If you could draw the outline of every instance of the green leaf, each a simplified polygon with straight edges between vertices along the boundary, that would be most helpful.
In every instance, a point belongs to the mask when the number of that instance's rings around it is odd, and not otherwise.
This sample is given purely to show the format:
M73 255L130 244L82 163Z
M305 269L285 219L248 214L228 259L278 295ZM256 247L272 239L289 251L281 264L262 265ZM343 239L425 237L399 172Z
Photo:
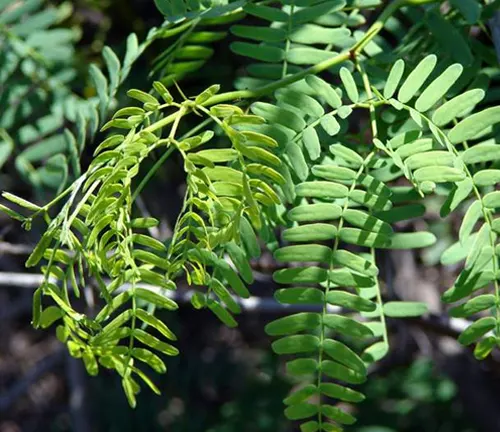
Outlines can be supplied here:
M413 143L421 138L422 132L419 130L409 130L395 136L395 137L389 140L388 146L394 150L396 150L400 147L404 146L404 145Z
M317 132L313 126L311 126L306 128L303 132L302 139L303 144L306 149L311 160L315 160L318 159L321 153L321 147Z
M461 156L462 160L467 164L472 164L477 163L494 161L500 158L500 145L494 144L480 144L469 148L462 153Z
M310 417L318 413L318 404L300 403L298 404L287 407L284 411L286 417L290 420L298 420Z
M178 305L174 301L167 297L151 290L143 288L135 288L135 295L140 298L157 306L163 308L170 310L174 310L178 309Z
M336 237L337 230L335 226L327 224L321 223L316 223L296 227L285 230L282 235L282 238L287 241L294 242L310 242L315 241L330 240Z
M330 291L326 297L328 303L346 308L355 310L359 312L373 312L376 308L376 304L371 301L367 299L362 298L357 295L342 291Z
M195 309L198 310L202 309L207 306L206 305L206 301L207 299L206 295L200 292L194 292L190 299L190 302Z
M178 339L173 332L167 327L165 323L157 318L153 315L146 311L142 309L136 309L136 316L144 323L150 326L155 329L159 332L165 337L170 340L175 341Z
M114 92L118 86L120 77L121 67L120 61L114 52L109 46L105 46L102 53L107 67L110 80L110 85L111 93L115 93Z
M236 54L251 58L257 60L265 62L271 62L273 63L282 61L284 59L285 53L283 49L275 47L248 43L244 42L234 42L230 44L230 49Z
M488 108L478 113L473 114L467 117L452 128L448 135L449 140L452 144L456 144L473 139L477 135L489 127L492 126L500 121L500 106Z
M460 227L459 234L460 243L464 244L467 240L472 232L473 229L482 214L482 207L481 202L478 200L472 203L467 210L464 216Z
M253 131L242 131L241 134L246 138L247 142L252 142L266 147L275 148L279 147L278 142L273 138L262 133L257 132Z
M342 424L350 425L355 423L357 419L351 415L337 407L328 405L322 405L321 410L322 414L328 418Z
M226 245L226 249L233 263L238 270L244 281L249 284L253 283L253 273L247 258L244 251L234 242L231 242Z
M468 198L470 194L473 189L473 181L468 177L462 181L455 184L451 192L442 207L440 213L440 217L446 217L459 206L462 202Z
M326 354L339 363L358 373L363 376L366 376L367 372L366 366L361 358L357 354L344 344L341 342L330 339L323 340L323 348Z
M289 17L288 13L276 8L262 5L258 5L251 3L247 3L243 8L244 11L252 15L266 20L272 22L288 22Z
M231 328L237 327L237 323L230 313L218 303L214 301L209 299L207 305L210 310L220 319L222 323Z
M2 195L5 199L14 203L19 206L35 212L41 210L41 207L22 198L18 197L15 195L8 192L3 192Z
M243 216L240 220L240 237L244 248L247 254L251 258L258 258L261 253L260 247L256 236L254 231L249 221Z
M229 162L237 159L238 155L237 151L233 149L212 149L208 150L203 150L193 153L202 157L212 162L216 163L225 162Z
M454 182L458 182L464 180L466 174L461 170L446 166L430 166L417 169L414 173L414 177L417 182L421 183L425 181L430 181L435 183Z
M324 110L322 106L317 100L310 96L304 93L293 90L289 88L283 88L276 91L275 95L279 103L287 104L294 107L313 118L319 118L325 114Z
M331 0L320 4L303 8L299 11L294 13L292 19L292 23L295 25L302 23L306 23L314 20L324 15L338 11L342 9L346 4L346 0Z
M281 318L274 321L266 325L265 330L268 335L273 336L280 336L294 334L306 330L313 330L320 326L320 315L317 313L307 312L303 312Z
M428 110L440 100L456 82L462 73L464 67L460 64L454 64L450 66L426 88L417 100L414 107L420 112L424 112Z
M359 95L357 87L354 78L351 73L347 68L343 67L340 70L340 77L349 98L353 103L357 103L359 99Z
M348 168L343 167L339 167L335 165L315 165L312 167L312 171L315 176L328 180L337 181L348 181L356 179L356 172Z
M328 277L330 281L338 286L352 286L361 288L365 288L372 287L375 282L373 278L364 276L351 272L346 269L336 269L328 271Z
M251 105L251 111L256 115L264 117L269 123L277 123L289 128L297 132L301 132L305 128L306 124L304 120L294 112L290 110L267 103L261 102L256 102Z
M286 246L277 250L274 254L275 259L282 262L312 262L316 261L320 262L329 263L330 261L332 250L326 246L313 244L303 245Z
M347 367L339 363L332 361L328 360L324 360L321 364L321 370L324 374L333 379L340 380L350 384L363 384L366 380L366 376Z
M319 423L316 421L312 420L305 423L301 424L300 429L301 432L316 432L320 430L319 427ZM326 427L326 424L323 424L323 428Z
M296 405L307 400L313 395L317 393L317 387L313 384L309 384L291 393L291 395L284 399L283 403L286 405Z
M55 232L51 230L49 230L44 233L39 241L28 258L25 264L26 267L31 267L36 266L43 257L45 252L52 242L53 238L54 238Z
M287 354L293 354L307 352L316 351L319 346L320 342L319 338L315 336L309 335L293 335L291 336L286 336L272 343L272 348L275 353L280 355Z
M322 304L324 300L324 295L322 291L316 288L287 288L285 289L279 289L275 291L274 296L279 303L286 304Z
M305 79L306 83L314 90L316 94L324 98L328 105L335 109L339 108L342 104L341 100L339 96L331 86L320 78L313 75L308 75Z
M483 205L488 208L492 208L492 209L500 207L500 191L494 191L496 192L491 192L487 194L483 197Z
M58 320L64 316L64 312L58 307L54 306L50 306L42 311L39 321L39 326L45 329L51 326L54 322Z
M451 317L465 318L487 309L494 307L496 303L496 299L494 295L490 294L484 294L470 300L463 304L450 309L449 313Z
M309 266L307 267L299 267L289 268L278 270L273 274L273 278L276 282L284 284L287 283L320 283L326 281L328 274L327 269L322 268L314 266Z
M402 59L398 59L392 67L386 82L383 93L384 97L388 99L392 98L399 84L404 73L405 65L404 61Z
M0 212L2 212L6 214L9 217L15 220L17 220L23 222L26 220L26 217L25 217L19 213L14 211L7 207L1 204L0 205Z
M354 151L347 147L341 144L337 143L330 146L329 149L331 153L350 164L357 168L363 164L363 158Z
M251 160L265 163L279 167L281 164L281 160L276 156L268 151L256 146L249 146L247 147L243 147L240 149L243 155Z
M335 136L340 130L340 125L332 113L328 115L326 115L321 118L320 123L324 131L330 136Z
M145 363L149 366L156 372L162 374L166 372L166 367L164 363L157 355L150 351L146 349L142 348L133 348L131 351L131 355L137 359Z
M325 395L332 398L347 402L357 403L362 401L365 399L364 395L358 392L343 386L337 384L331 383L320 383L319 388L320 392Z
M398 93L398 100L403 103L407 103L411 99L412 99L422 86L434 69L437 62L437 57L432 54L423 59L413 70L403 83Z
M338 235L341 240L351 244L368 247L382 247L388 245L390 242L390 237L376 232L372 232L359 229L355 228L343 228L339 231Z
M346 186L336 183L329 182L325 181L310 181L301 183L296 186L296 193L298 196L320 198L343 198L347 196L349 190Z
M366 231L376 232L381 234L390 236L393 232L392 227L387 223L381 220L362 211L353 209L348 209L343 212L343 218L348 222L354 226L358 227Z
M495 318L491 317L483 317L471 324L466 330L462 332L458 339L459 343L465 345L469 345L476 341L487 333L492 330L496 327L496 322Z
M157 99L153 96L147 93L137 89L131 89L127 91L127 95L131 98L132 98L144 103L149 103L157 106L160 105Z
M362 274L369 276L374 276L378 275L378 268L372 263L365 259L346 250L335 250L332 257L334 263L351 269Z
M96 88L97 93L99 100L99 106L100 118L104 120L109 101L108 90L108 83L104 75L99 68L95 65L91 63L89 70L90 75L93 81Z
M393 223L412 219L420 217L424 215L426 210L425 206L421 204L411 204L407 205L395 207L387 211L380 212L374 213L374 216L388 223Z
M438 126L443 126L447 124L457 117L459 117L469 111L481 101L485 97L485 92L480 89L474 89L466 92L455 97L439 107L432 115L432 121Z
M155 337L151 335L140 329L136 328L133 333L135 338L139 341L148 346L161 352L166 355L171 356L175 356L179 354L178 349L167 343L161 341Z
M131 378L127 376L122 379L122 386L123 388L129 404L132 408L136 408L136 399L134 389L132 383ZM158 1L160 0L156 0L154 1Z
M386 246L382 246L383 248L392 249L414 249L423 248L431 246L436 243L436 239L435 235L429 232L416 232L414 233L396 233L390 237L390 244Z
M237 36L250 39L252 40L268 42L280 42L285 40L287 34L284 29L261 26L237 25L233 25L230 29L231 33Z
M159 82L160 81L157 81L153 82L153 87L160 96L164 101L165 103L169 104L173 102L173 97L163 83Z
M396 154L399 155L403 160L411 156L430 151L435 149L433 140L430 138L422 138L424 139L419 139L409 144L406 144L396 149Z
M250 294L247 288L236 272L234 271L224 259L220 259L215 264L236 294L243 298L249 298Z
M162 14L166 16L170 16L174 14L174 12L172 8L172 4L169 1L165 0L154 0L154 2L157 8Z
M251 163L246 166L248 175L249 174L266 177L276 184L282 185L286 183L285 178L278 172L272 168L261 164L255 163Z
M87 372L90 376L96 376L98 373L98 364L95 357L93 353L90 349L87 349L82 352L82 358L85 368Z
M383 341L379 341L365 349L362 355L363 360L369 364L374 363L380 360L386 356L389 350L388 344Z
M486 169L476 173L473 177L473 181L476 186L492 186L496 184L496 183L500 183L500 170L490 169Z
M497 344L497 339L493 336L489 336L479 341L474 350L474 354L475 358L479 360L483 360L490 354L493 349Z
M470 295L474 291L484 287L490 283L494 278L493 271L482 271L482 272L474 274L470 277L470 272L463 272L452 287L447 290L443 295L442 298L444 302L449 303L460 300Z
M291 164L295 173L300 180L304 181L308 177L309 173L309 168L301 149L296 143L290 142L286 148L286 152L289 158Z
M333 330L337 331L346 336L358 338L372 337L373 333L371 329L365 325L351 318L335 314L329 314L323 317L323 324L332 329Z
M426 304L421 302L399 301L395 301L393 302L388 302L383 305L383 310L385 315L389 317L397 318L412 317L417 317L423 315L428 312L428 308Z
M342 209L339 205L335 204L319 203L321 204L315 204L303 205L292 208L288 213L287 216L290 221L303 222L312 222L338 219L342 213Z
M317 371L318 366L318 362L314 359L308 358L299 358L286 362L286 370L287 374L294 376L308 375L313 374Z
M194 102L198 105L202 105L217 93L220 89L220 85L216 84L214 84L204 90L197 96L196 97Z

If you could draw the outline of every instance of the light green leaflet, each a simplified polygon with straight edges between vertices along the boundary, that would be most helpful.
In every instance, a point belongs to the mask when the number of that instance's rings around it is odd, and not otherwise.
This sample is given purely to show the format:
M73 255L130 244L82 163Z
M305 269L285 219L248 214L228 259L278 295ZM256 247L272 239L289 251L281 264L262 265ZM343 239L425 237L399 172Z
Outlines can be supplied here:
M386 99L390 99L394 94L398 87L402 77L404 73L405 65L404 61L402 59L398 59L393 66L388 77L385 85L383 94Z
M437 62L437 57L434 55L429 55L419 63L406 79L399 90L397 98L401 103L406 103L415 96L415 95L422 86L432 72Z
M419 111L424 112L428 110L441 99L458 79L462 73L463 69L463 66L459 64L454 64L450 66L437 78L427 87L417 100L414 107Z
M457 117L458 117L465 113L471 109L484 98L485 92L480 89L473 89L456 96L439 107L432 115L432 121L438 126L442 126L447 124Z
M347 68L343 67L340 70L340 77L345 88L349 98L353 103L357 103L359 99L359 95L356 83L353 76Z
M499 122L500 122L500 107L491 107L493 108L488 108L480 112L467 117L452 128L448 135L449 140L452 144L456 144L473 139L480 133L489 127Z

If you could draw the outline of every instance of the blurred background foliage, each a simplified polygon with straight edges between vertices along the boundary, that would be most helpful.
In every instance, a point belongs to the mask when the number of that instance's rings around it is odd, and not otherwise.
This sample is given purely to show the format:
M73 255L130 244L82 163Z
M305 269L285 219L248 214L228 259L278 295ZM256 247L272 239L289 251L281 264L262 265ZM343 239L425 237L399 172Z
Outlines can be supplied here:
M176 432L291 432L296 430L282 415L282 401L291 385L284 377L283 366L271 352L262 326L271 319L267 314L255 312L242 316L238 329L226 329L209 313L182 308L179 314L165 317L179 338L181 355L170 360L168 376L155 379L163 394L159 398L146 390L140 396L137 410L130 410L117 377L105 373L91 379L63 351L53 334L30 329L31 291L1 287L0 294L0 432L34 431L115 432L169 431ZM39 11L53 10L56 27L66 32L56 34L58 51L45 50L43 40L28 41L45 59L34 57L6 79L9 61L3 49L12 39L3 20L17 1L0 1L0 74L4 79L0 91L0 180L2 188L32 199L47 200L69 175L61 168L66 162L59 157L75 157L69 153L57 155L66 146L62 129L71 125L66 113L78 111L96 93L87 69L91 62L103 67L102 50L108 44L122 59L128 35L134 31L142 42L152 27L161 25L162 17L151 0L103 0L39 1ZM357 408L358 425L351 430L358 432L479 432L477 406L467 406L454 375L447 377L446 363L435 359L428 351L419 349L408 335L408 329L396 329L398 350L373 371L370 381L361 390L368 399ZM175 215L183 179L173 160L158 175L143 197L151 213ZM202 71L184 82L183 90L189 96L212 82L231 83L238 70L238 60L229 54L228 39L214 44L214 61L203 67ZM414 264L413 271L428 280L437 279L436 270L423 270L423 264L436 265L441 251L450 244L453 221L435 222L431 216L441 205L440 197L434 210L430 201L427 223L440 240L434 248L426 251ZM127 87L148 89L152 64L169 46L171 39L159 39L139 59L117 97L119 106ZM29 234L2 218L0 222L1 243L30 244L38 235L36 228ZM0 258L0 271L23 271L23 256L2 254ZM90 159L94 146L79 149L83 167ZM490 381L498 378L498 367L482 366ZM257 287L256 295L270 295L272 286ZM257 265L264 269L272 265L265 254ZM31 85L35 71L44 81L36 86ZM42 128L32 128L36 122ZM478 391L470 387L465 392Z

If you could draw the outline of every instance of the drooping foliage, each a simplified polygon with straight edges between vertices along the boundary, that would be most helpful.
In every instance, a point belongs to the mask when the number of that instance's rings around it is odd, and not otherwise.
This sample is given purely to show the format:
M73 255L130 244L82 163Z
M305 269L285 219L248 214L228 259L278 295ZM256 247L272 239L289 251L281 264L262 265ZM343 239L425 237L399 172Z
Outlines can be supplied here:
M458 340L465 345L475 344L474 354L479 360L487 357L500 341L500 301L497 234L500 230L496 209L500 207L498 126L500 115L496 92L489 89L499 72L493 48L470 32L472 26L486 21L498 6L452 0L447 10L434 0L397 0L384 6L380 0L298 0L216 3L155 0L165 19L164 26L152 30L142 46L131 35L123 63L108 47L103 51L107 76L94 65L89 69L97 90L96 101L82 101L90 113L76 117L78 139L68 131L53 135L81 148L105 120L118 88L129 74L132 63L155 39L172 42L151 68L155 80L150 88L128 90L127 94L135 102L118 110L101 128L104 135L86 172L80 173L75 152L71 184L44 207L4 192L4 197L23 210L1 209L28 227L37 216L46 223L47 229L26 264L41 266L45 279L34 295L33 322L38 328L57 324L57 335L75 357L81 357L90 375L101 367L115 369L132 406L142 381L157 392L155 385L139 366L142 361L160 374L167 370L162 355L177 355L174 333L154 314L157 308L176 310L171 294L183 279L196 290L190 301L195 308L209 308L224 324L235 327L240 298L248 298L254 277L250 261L260 255L262 245L272 252L280 267L274 274L276 301L297 308L315 305L313 311L293 312L266 325L275 354L287 356L286 371L298 384L284 401L286 418L299 421L303 432L338 431L357 420L346 404L362 402L364 396L354 388L366 380L369 366L383 358L391 348L386 320L422 316L428 309L422 302L385 301L385 282L376 262L388 250L429 248L437 239L431 232L401 232L399 223L424 216L427 197L433 194L447 196L439 212L443 218L453 213L463 214L456 242L441 254L442 265L463 263L455 283L443 294L444 303L454 303L449 315L471 320ZM149 233L160 222L152 217L136 217L135 202L149 180L173 153L182 163L186 181L183 203L170 239L163 243ZM216 83L194 97L172 97L172 87L203 70L215 50L210 44L231 36L230 50L246 64L232 91L222 93ZM73 305L90 280L95 282L103 307L92 317ZM152 169L143 175L140 169L150 157L160 154ZM181 134L186 119L197 115L198 126Z

